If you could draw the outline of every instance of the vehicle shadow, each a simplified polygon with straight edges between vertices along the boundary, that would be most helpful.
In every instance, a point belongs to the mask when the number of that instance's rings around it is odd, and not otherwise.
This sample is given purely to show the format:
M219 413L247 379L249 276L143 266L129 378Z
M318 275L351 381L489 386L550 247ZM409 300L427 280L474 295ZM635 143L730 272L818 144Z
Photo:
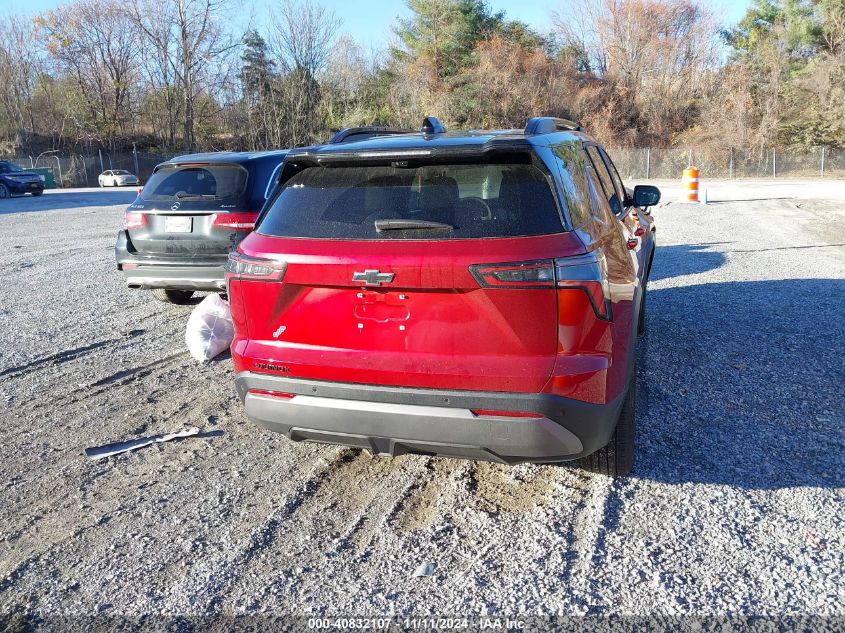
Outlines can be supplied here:
M131 204L137 196L137 188L119 188L115 189L69 191L65 190L48 190L42 195L37 197L29 195L11 197L0 201L0 215L28 212L74 209L89 207L124 206Z
M845 303L845 279L798 279L794 280L711 283L649 291L648 334L640 341L636 476L672 483L714 483L752 489L774 489L793 486L839 487L845 485L845 365L842 354L845 326L841 316Z
M685 275L701 273L718 268L725 263L725 254L716 250L711 250L712 247L731 244L734 242L711 242L707 243L686 244L665 246L657 245L654 262L650 276L650 280L656 280Z

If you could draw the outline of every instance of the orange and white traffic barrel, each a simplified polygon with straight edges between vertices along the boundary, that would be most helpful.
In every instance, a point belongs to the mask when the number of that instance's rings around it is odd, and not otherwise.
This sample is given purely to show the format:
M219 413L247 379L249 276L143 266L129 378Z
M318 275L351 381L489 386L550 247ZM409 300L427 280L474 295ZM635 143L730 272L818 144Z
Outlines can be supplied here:
M682 183L684 191L684 200L688 202L699 202L699 169L696 167L689 167L683 171Z

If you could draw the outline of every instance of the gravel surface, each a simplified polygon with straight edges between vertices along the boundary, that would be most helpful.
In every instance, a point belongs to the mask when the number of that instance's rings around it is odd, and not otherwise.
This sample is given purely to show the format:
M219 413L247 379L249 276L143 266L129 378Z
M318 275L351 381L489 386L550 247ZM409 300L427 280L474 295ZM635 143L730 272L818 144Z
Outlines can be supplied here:
M0 630L26 618L50 620L53 616L191 616L225 614L512 614L716 616L822 615L833 628L845 625L845 461L843 457L845 258L842 204L824 200L774 199L692 206L670 203L656 208L659 246L649 287L648 334L640 341L637 454L634 477L614 481L566 467L505 466L425 457L376 458L355 450L292 442L247 423L234 393L230 358L199 365L184 347L184 328L191 308L157 304L147 292L126 290L113 264L113 240L131 191L47 193L41 199L0 200L0 267L5 282L0 313ZM190 426L212 434L154 446L99 462L83 458L86 447ZM424 562L434 564L431 576L411 577Z

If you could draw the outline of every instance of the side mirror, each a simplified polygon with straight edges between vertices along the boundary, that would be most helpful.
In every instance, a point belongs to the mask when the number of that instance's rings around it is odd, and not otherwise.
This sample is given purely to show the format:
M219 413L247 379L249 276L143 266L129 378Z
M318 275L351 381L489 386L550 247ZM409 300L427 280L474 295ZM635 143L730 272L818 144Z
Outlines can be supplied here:
M633 200L634 206L641 207L647 207L656 205L660 201L661 193L657 187L649 185L637 185L634 189Z

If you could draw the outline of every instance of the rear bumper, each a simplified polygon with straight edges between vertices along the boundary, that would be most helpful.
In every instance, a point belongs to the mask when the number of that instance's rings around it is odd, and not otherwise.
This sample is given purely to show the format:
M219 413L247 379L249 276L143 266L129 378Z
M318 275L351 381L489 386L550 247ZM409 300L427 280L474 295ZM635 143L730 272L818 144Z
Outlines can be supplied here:
M123 272L127 286L131 288L144 289L164 288L171 289L207 291L225 291L225 267L228 260L228 254L194 256L184 257L143 255L134 250L126 231L119 231L115 248L115 253L118 269Z
M567 461L587 455L607 444L614 430L625 393L607 405L590 404L548 394L456 391L388 387L294 379L242 371L236 378L236 386L248 418L259 426L282 433L294 441L311 441L367 448L375 454L399 455L405 453L418 453L487 460L505 463ZM475 416L470 409L532 412L544 416L540 418ZM295 394L292 399L254 393L250 389Z
M44 186L41 181L32 183L28 182L23 183L10 181L6 180L5 182L11 194L39 193L44 191Z

